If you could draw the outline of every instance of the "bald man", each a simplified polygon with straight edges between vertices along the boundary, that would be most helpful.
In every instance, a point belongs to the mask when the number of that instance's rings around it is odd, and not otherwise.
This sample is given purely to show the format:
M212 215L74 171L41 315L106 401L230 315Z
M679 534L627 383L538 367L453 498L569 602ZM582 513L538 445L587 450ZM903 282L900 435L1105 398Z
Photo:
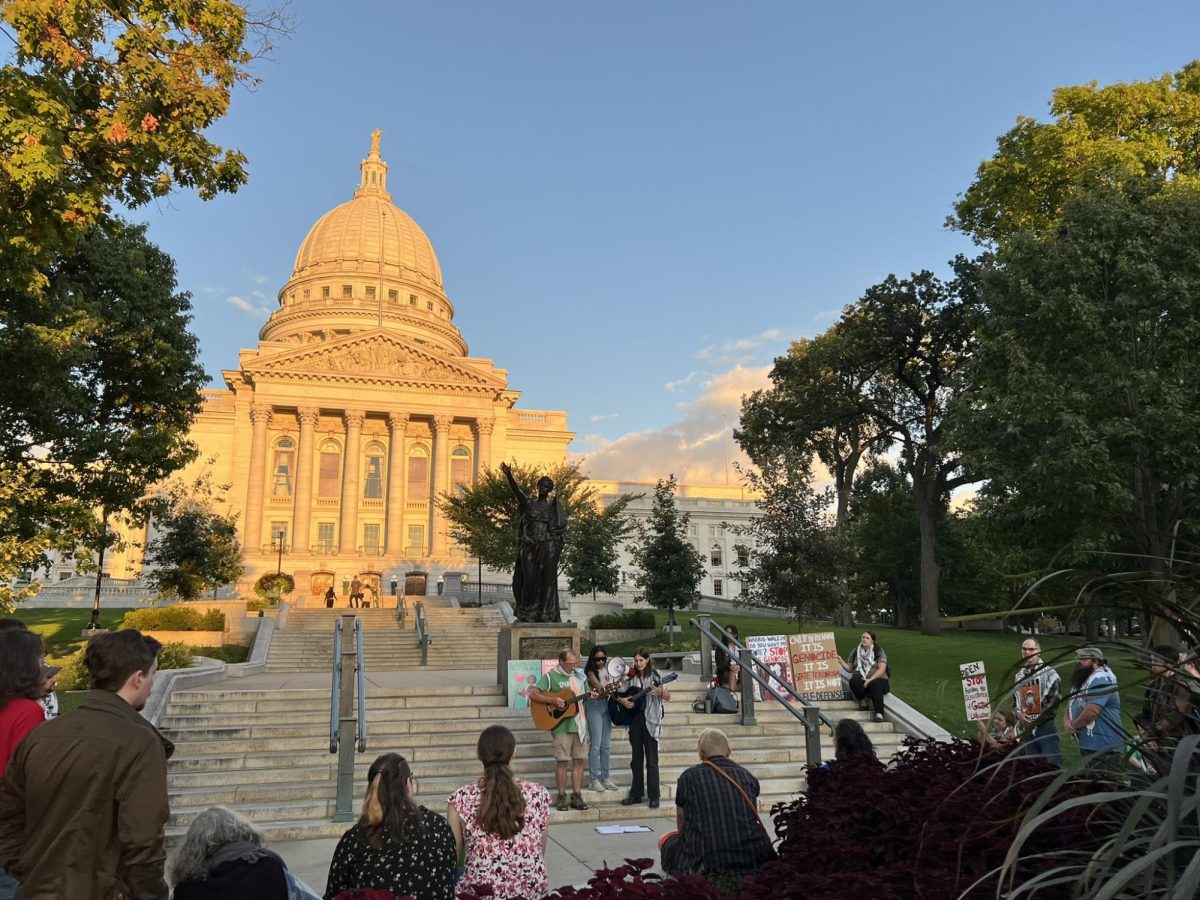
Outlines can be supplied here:
M700 736L698 744L700 763L680 775L675 796L678 831L666 835L660 844L663 869L671 875L695 873L739 875L754 871L764 862L775 857L771 839L759 818L757 800L760 790L759 782L748 770L732 761L728 737L719 729L706 729Z

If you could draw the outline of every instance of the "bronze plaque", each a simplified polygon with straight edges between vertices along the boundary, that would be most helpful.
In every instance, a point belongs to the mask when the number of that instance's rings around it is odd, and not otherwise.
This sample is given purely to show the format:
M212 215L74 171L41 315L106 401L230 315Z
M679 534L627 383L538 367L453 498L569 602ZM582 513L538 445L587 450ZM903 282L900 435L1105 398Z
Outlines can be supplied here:
M559 653L563 650L572 647L571 638L567 635L561 636L520 636L519 641L519 659L557 659Z

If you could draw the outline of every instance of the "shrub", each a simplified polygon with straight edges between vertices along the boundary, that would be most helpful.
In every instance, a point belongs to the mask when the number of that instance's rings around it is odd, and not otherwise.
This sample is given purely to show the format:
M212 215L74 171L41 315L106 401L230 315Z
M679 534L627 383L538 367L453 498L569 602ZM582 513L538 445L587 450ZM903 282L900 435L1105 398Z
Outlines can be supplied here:
M654 629L656 625L654 613L650 610L628 610L620 614L592 616L589 625L590 629Z
M85 649L80 649L61 662L61 669L57 681L57 690L62 691L90 690L92 686L91 679L84 662ZM174 642L163 645L158 661L160 670L186 668L192 666L192 655L212 655L208 653L200 654L198 649L193 649L181 643ZM248 652L248 648L239 648L235 647L229 648L231 652L238 649ZM211 648L219 651L226 648Z
M167 607L149 608L134 610L126 613L119 627L123 629L135 629L143 631L223 631L225 626L225 615L220 609L211 609L202 613L193 607L177 605Z
M245 645L225 645L212 647L194 647L190 649L194 656L200 656L220 660L226 663L232 664L245 662L249 655L250 647Z
M292 593L295 588L295 582L293 576L287 573L268 573L259 577L255 583L254 588L255 593L262 599L276 599Z
M277 608L279 605L273 596L269 598L255 598L247 601L246 608L248 612L257 612L261 614L264 610Z
M1044 615L1037 620L1037 626L1040 633L1045 634L1051 634L1058 633L1062 627L1062 623L1058 618L1051 615Z

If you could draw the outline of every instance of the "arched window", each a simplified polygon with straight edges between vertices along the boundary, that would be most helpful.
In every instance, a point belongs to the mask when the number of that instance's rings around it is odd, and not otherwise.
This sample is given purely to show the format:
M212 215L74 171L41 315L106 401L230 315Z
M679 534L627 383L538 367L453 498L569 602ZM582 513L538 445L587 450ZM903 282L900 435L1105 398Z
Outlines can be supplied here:
M723 552L720 544L713 544L710 550L710 562L712 567L719 567L723 565Z
M322 443L319 453L318 497L333 498L339 497L341 448L337 442L330 440Z
M427 450L423 447L418 446L411 449L408 460L408 475L407 494L408 498L414 501L426 501L429 497L429 459Z
M367 446L365 457L365 475L363 493L364 499L383 499L383 469L385 452L383 446L377 443L372 443Z
M274 449L273 482L273 497L291 497L293 488L294 459L295 447L294 442L289 438L282 438L276 442Z
M450 470L451 482L451 491L456 492L459 488L470 487L472 480L472 469L471 450L465 446L460 445L454 448L451 452Z
M737 565L744 568L749 566L749 549L745 546L740 544L735 547L735 551L737 559Z

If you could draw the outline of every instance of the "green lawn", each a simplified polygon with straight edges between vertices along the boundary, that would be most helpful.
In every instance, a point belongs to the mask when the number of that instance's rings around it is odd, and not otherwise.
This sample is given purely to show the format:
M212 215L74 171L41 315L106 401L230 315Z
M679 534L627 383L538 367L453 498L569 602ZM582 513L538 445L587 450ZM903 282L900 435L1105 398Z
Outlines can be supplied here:
M41 635L45 643L47 656L56 661L70 655L83 646L82 631L90 621L91 609L67 609L63 608L41 609L23 609L18 607L11 617L19 619L25 623L29 629ZM101 609L101 627L114 628L120 623L126 610L109 610Z
M801 631L834 631L839 652L846 657L866 628L876 632L881 647L887 652L892 671L890 686L903 699L955 735L973 735L977 728L965 720L959 664L983 659L992 696L1005 705L1011 706L1010 686L1013 680L1013 667L1020 656L1021 635L964 631L948 632L940 636L925 636L918 632L873 625L838 629L826 622L810 623L803 629L790 620L733 615L716 617L722 625L736 625L741 636L797 633ZM1139 712L1146 673L1131 665L1132 651L1111 652L1113 667L1122 688L1123 711L1130 715ZM1073 666L1073 649L1081 645L1081 637L1042 637L1043 655L1049 661L1066 662L1057 666L1066 681ZM605 645L609 654L631 659L636 649L644 643L654 650L668 650L666 634L652 641ZM699 649L699 634L686 623L693 613L676 613L676 621L684 630L675 637L675 649ZM666 612L654 611L660 629L666 622Z

